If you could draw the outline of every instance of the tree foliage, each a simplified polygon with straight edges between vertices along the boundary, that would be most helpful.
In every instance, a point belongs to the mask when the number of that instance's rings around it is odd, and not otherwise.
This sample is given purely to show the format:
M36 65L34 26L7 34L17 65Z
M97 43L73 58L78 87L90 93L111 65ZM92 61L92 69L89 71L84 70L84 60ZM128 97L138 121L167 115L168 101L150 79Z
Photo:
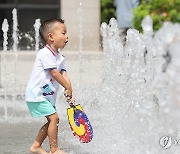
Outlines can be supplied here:
M149 15L152 17L153 21L153 27L155 31L159 29L162 25L164 21L170 21L174 23L180 23L180 0L149 0L149 3L146 3L145 0L142 0L142 3L135 9L134 10L133 24L134 28L140 31L142 31L141 22L144 17L148 15Z

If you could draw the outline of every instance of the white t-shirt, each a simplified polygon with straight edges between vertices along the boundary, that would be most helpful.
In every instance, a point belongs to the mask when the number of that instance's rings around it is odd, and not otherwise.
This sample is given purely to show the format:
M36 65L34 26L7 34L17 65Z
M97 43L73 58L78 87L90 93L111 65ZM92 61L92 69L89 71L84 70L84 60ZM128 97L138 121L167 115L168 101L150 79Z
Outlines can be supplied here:
M48 46L46 46L38 52L35 62L29 82L26 89L26 93L25 95L26 101L33 102L39 102L48 100L49 101L54 105L55 105L57 93L59 88L59 84L51 75L49 69L57 69L60 73L60 71L65 70L66 72L65 63L65 59L61 54L54 51L53 50L53 49Z

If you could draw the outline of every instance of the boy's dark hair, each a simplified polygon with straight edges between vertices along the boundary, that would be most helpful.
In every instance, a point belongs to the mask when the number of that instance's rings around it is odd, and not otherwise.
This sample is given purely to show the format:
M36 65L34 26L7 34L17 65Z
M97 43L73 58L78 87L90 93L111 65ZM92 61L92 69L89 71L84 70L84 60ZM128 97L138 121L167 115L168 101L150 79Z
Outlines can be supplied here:
M50 30L48 29L54 25L52 24L59 22L59 23L63 23L64 25L64 20L60 19L47 19L49 20L45 20L41 25L39 29L39 31L41 38L44 43L46 43L46 38L47 32Z

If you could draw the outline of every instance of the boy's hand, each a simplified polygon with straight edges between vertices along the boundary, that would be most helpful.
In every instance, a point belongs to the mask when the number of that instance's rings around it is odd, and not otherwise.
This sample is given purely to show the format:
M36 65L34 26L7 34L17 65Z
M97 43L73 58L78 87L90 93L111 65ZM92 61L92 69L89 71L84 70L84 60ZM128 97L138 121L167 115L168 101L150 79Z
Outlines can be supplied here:
M75 98L73 93L72 92L72 96L70 96L69 91L65 90L64 92L65 98L66 96L67 101L71 107L72 106L75 104Z
M70 101L68 102L71 107L75 105L75 98L73 93L72 92L72 97Z
M72 92L69 90L65 90L64 93L65 98L66 96L67 102L70 102L72 97Z

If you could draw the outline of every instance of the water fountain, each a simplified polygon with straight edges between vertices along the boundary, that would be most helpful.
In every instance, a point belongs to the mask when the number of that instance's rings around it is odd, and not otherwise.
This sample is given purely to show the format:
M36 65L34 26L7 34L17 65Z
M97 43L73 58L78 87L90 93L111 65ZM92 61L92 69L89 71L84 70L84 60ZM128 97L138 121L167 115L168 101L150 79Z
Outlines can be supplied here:
M177 122L180 117L179 111L180 107L179 103L180 99L178 95L180 91L179 87L180 81L178 77L180 70L179 55L180 28L180 24L173 24L169 22L165 22L162 28L157 32L153 32L152 27L152 21L149 16L142 21L142 25L144 33L140 34L137 30L133 29L128 30L126 43L123 47L118 34L117 21L112 18L109 24L103 23L101 26L101 33L103 37L103 42L104 54L102 80L101 85L88 88L81 85L80 91L78 86L74 87L77 98L80 98L92 124L94 129L94 139L88 144L81 144L74 138L72 138L66 135L70 133L70 129L65 129L60 133L65 142L64 146L68 152L75 153L90 153L97 154L101 153L116 154L123 153L132 154L149 154L170 153L175 154L180 152L180 148L172 144L171 148L164 150L159 143L160 138L165 135L170 136L176 139L180 138L180 126ZM5 104L0 104L0 110L4 112L6 122L14 122L29 121L29 115L25 106L19 101L13 102L18 109L11 107L12 100L6 100L8 93L3 93L1 99ZM9 93L8 88L11 88L12 85L1 88L1 92L5 91ZM82 65L81 60L82 49L80 45L79 58L79 65ZM4 37L4 51L6 53L7 37ZM9 62L6 58L2 66L6 66ZM16 93L20 86L16 82ZM8 115L8 109L15 114ZM15 73L6 77L15 77ZM79 36L81 45L82 42L82 36ZM23 118L18 116L23 112ZM7 30L5 28L4 35L6 36ZM60 96L61 102L65 101ZM35 27L39 27L39 20L38 23ZM61 129L66 126L61 125ZM39 36L36 33L36 38ZM23 90L25 87L21 87Z
M82 70L83 72L82 64L83 66L82 59L82 52L83 48L82 50L83 44L83 10L82 6L83 8L82 3L81 1L79 4L78 12L77 10L78 14L79 24L79 37L78 35L79 39L79 50L78 48L79 54L79 67L80 65L79 70L79 87L82 85L80 84L82 81Z
M8 40L8 36L7 34L9 26L7 19L4 19L2 26L3 35L4 39L3 46L3 52L2 61L1 59L2 63L1 66L4 66L2 67L1 68L1 72L2 70L1 74L4 74L6 77L6 58L5 54L7 50L8 41L6 40ZM4 119L7 120L7 101L6 94L7 96L6 90L4 92L5 97L4 100ZM2 78L1 77L2 81L1 86L4 86L4 89L6 89L7 89L6 84L6 80Z
M180 152L180 150L174 140L179 139L180 135L179 130L180 126L177 122L180 118L179 110L180 110L179 98L178 94L180 93L179 86L180 81L178 77L180 67L179 58L180 25L167 22L164 23L162 28L157 32L152 32L152 20L148 15L142 22L144 33L140 34L137 30L132 29L128 30L127 37L127 42L123 48L118 35L117 22L115 19L111 19L108 26L105 22L101 26L101 33L103 37L104 57L104 68L102 78L102 85L98 88L93 90L84 96L84 102L88 102L92 100L91 104L88 108L96 128L94 131L96 133L92 143L85 146L81 146L81 150L85 153L89 151L85 149L91 149L91 153L110 153L114 154L123 153L133 153L135 154L144 153L148 154L171 153L175 154ZM170 136L173 141L168 143ZM164 136L168 136L166 140Z
M35 22L34 26L33 24L35 31L35 50L38 51L39 49L39 30L41 23L40 24L40 19L36 19Z
M4 19L2 26L3 35L4 39L3 46L3 51L1 54L1 72L2 76L1 79L0 98L2 99L1 102L4 102L0 104L2 107L2 104L4 108L1 113L0 111L2 117L5 117L1 119L0 120L4 121L2 120L8 121L8 119L12 119L14 115L18 115L19 110L15 111L13 107L10 107L11 102L14 102L14 105L18 104L20 100L20 102L24 102L24 92L26 85L20 80L24 77L19 77L24 75L23 74L24 70L21 69L23 65L23 61L19 59L23 57L19 57L18 46L19 40L26 36L29 40L33 39L27 34L23 34L24 36L20 35L18 28L17 10L13 8L12 12L13 20L13 35L12 33L13 42L12 49L8 50L7 51L8 45L8 33L9 27L7 19ZM40 19L36 19L35 22L34 26L35 32L35 50L39 50L39 35ZM21 112L24 108L27 112L25 104L22 108L20 107Z

